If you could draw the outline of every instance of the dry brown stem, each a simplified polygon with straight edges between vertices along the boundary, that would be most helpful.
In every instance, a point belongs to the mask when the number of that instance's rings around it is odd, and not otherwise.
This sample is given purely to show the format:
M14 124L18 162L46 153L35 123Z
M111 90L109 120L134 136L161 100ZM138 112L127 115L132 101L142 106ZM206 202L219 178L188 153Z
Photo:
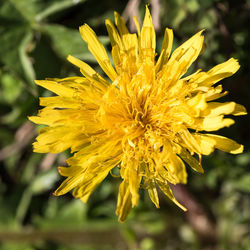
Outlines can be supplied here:
M123 11L122 15L125 21L129 21L129 28L131 32L136 32L136 27L134 23L133 17L136 15L140 23L139 12L138 10L141 0L129 0L124 11Z
M35 135L35 128L33 124L31 122L27 121L17 130L15 136L15 140L13 144L7 146L1 150L0 151L0 161L1 161L18 152L27 145L29 144L32 139Z
M58 155L59 154L53 154L50 153L46 154L42 161L40 165L40 169L43 171L49 170L52 166L56 159Z
M154 27L156 31L159 31L161 27L160 22L160 0L151 0L152 8L152 18Z
M217 238L216 227L215 223L211 220L204 208L195 198L188 190L184 185L179 184L177 185L170 185L173 190L175 196L179 202L185 206L188 210L186 213L187 218L188 222L194 230L204 241L208 241L214 243L216 242Z

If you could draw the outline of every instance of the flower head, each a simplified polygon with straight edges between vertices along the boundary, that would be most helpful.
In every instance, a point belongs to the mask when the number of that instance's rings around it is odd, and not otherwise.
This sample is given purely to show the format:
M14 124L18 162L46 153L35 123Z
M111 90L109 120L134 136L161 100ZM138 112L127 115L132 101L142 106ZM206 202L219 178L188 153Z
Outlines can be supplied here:
M55 93L57 96L40 98L40 105L44 107L37 115L29 118L34 123L48 125L41 129L34 145L34 151L42 153L48 152L58 153L70 148L73 156L67 160L69 167L59 167L59 173L67 178L53 194L62 195L73 189L73 196L86 202L93 191L103 180L113 168L119 168L122 181L120 185L116 212L119 216L120 222L125 220L131 208L138 204L140 187L146 188L154 205L159 208L159 203L157 187L181 208L186 210L175 198L168 184L186 183L187 175L185 163L198 172L202 173L201 156L211 154L216 148L234 154L243 152L243 146L230 139L218 135L206 133L232 125L234 121L230 118L224 118L225 115L243 115L247 113L244 107L234 102L216 102L215 100L225 95L221 85L214 86L218 81L235 73L239 68L238 61L232 58L206 72L199 70L188 76L184 76L190 66L198 57L203 47L203 30L197 33L179 47L171 54L173 38L173 30L166 28L160 55L156 60L156 39L155 32L147 6L145 16L141 30L135 17L135 22L139 34L131 34L126 27L124 20L115 12L115 25L109 20L105 20L112 47L113 67L105 49L92 29L86 24L80 27L80 32L83 39L101 67L110 80L106 80L87 64L72 56L68 56L68 60L80 69L83 76L60 79L51 79L35 82L39 85Z

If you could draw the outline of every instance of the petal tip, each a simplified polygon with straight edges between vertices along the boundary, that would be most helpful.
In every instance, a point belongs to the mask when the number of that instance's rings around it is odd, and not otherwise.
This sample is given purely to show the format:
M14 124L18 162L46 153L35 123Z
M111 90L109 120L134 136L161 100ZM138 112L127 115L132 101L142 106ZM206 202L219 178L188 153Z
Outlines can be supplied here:
M34 80L34 82L38 85L39 85L44 81L42 80Z
M57 190L53 192L52 195L57 196L59 196L58 192L57 191Z
M238 148L229 152L232 154L239 154L243 152L244 150L244 146L240 144Z

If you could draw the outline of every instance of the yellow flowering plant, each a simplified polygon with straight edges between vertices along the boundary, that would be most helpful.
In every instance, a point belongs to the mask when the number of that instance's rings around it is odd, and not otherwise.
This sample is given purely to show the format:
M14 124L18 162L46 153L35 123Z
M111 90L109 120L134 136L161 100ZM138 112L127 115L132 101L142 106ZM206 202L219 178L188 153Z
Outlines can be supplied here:
M130 34L124 21L119 14L115 12L115 26L109 18L105 21L112 47L113 66L104 47L100 42L92 29L86 24L80 27L80 33L83 39L88 44L88 48L110 80L103 77L87 64L69 54L68 60L80 69L83 76L70 77L62 79L52 78L36 81L36 84L54 92L56 96L40 98L40 105L44 107L36 116L28 117L32 122L48 126L41 129L34 145L34 151L41 153L58 153L70 148L73 156L67 159L68 167L58 167L59 173L63 176L67 177L53 194L62 195L73 189L73 196L86 202L93 191L114 168L118 168L122 181L120 185L116 212L121 222L125 220L131 208L137 205L139 200L139 187L147 190L150 198L157 208L159 207L158 189L168 196L171 200L184 210L186 210L175 198L168 183L177 184L187 182L187 175L185 163L197 172L202 173L201 159L202 155L209 155L216 149L235 154L243 152L243 146L228 138L214 134L207 133L232 125L234 121L230 118L225 118L225 115L246 115L246 109L241 105L234 102L216 102L215 100L227 94L220 85L214 85L219 81L234 74L239 68L238 61L232 58L212 68L207 72L199 70L188 76L184 76L190 66L197 58L202 51L204 38L201 31L196 34L171 53L173 40L173 30L166 28L160 54L156 60L156 35L149 10L146 5L146 12L141 30L137 18L134 19L138 34Z

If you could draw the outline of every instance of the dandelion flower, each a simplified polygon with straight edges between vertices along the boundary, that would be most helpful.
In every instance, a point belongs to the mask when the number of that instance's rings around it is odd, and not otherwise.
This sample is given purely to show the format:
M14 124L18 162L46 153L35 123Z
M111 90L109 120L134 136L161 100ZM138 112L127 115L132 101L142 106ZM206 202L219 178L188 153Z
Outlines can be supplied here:
M187 175L185 163L197 172L204 173L201 164L201 156L210 154L216 149L235 154L243 152L243 146L228 138L214 134L207 133L232 125L234 121L230 118L225 118L225 115L246 115L246 109L241 105L231 102L221 102L213 101L227 94L222 89L221 85L214 85L219 81L234 74L239 68L238 61L232 58L212 68L207 72L200 70L188 76L184 76L191 64L197 59L203 47L203 30L196 34L171 53L173 38L173 30L166 28L160 54L156 60L156 37L150 13L147 6L141 30L136 18L134 19L138 32L134 34L129 33L124 21L115 11L115 26L109 18L105 21L112 47L113 66L104 47L100 42L92 29L86 24L80 27L80 34L102 69L109 79L103 77L87 64L69 54L68 60L80 69L83 76L58 79L36 80L37 84L55 93L56 96L40 98L40 105L45 107L36 115L28 118L35 123L48 126L41 129L34 145L34 151L41 153L58 153L70 148L73 156L67 160L69 167L59 167L59 173L66 178L53 194L62 195L73 189L73 196L86 202L93 191L115 167L119 169L121 181L119 192L116 212L121 222L125 220L131 208L137 205L139 200L138 190L142 187L147 190L150 198L157 208L159 207L158 189L160 190L182 209L187 210L175 199L169 184L187 183Z

